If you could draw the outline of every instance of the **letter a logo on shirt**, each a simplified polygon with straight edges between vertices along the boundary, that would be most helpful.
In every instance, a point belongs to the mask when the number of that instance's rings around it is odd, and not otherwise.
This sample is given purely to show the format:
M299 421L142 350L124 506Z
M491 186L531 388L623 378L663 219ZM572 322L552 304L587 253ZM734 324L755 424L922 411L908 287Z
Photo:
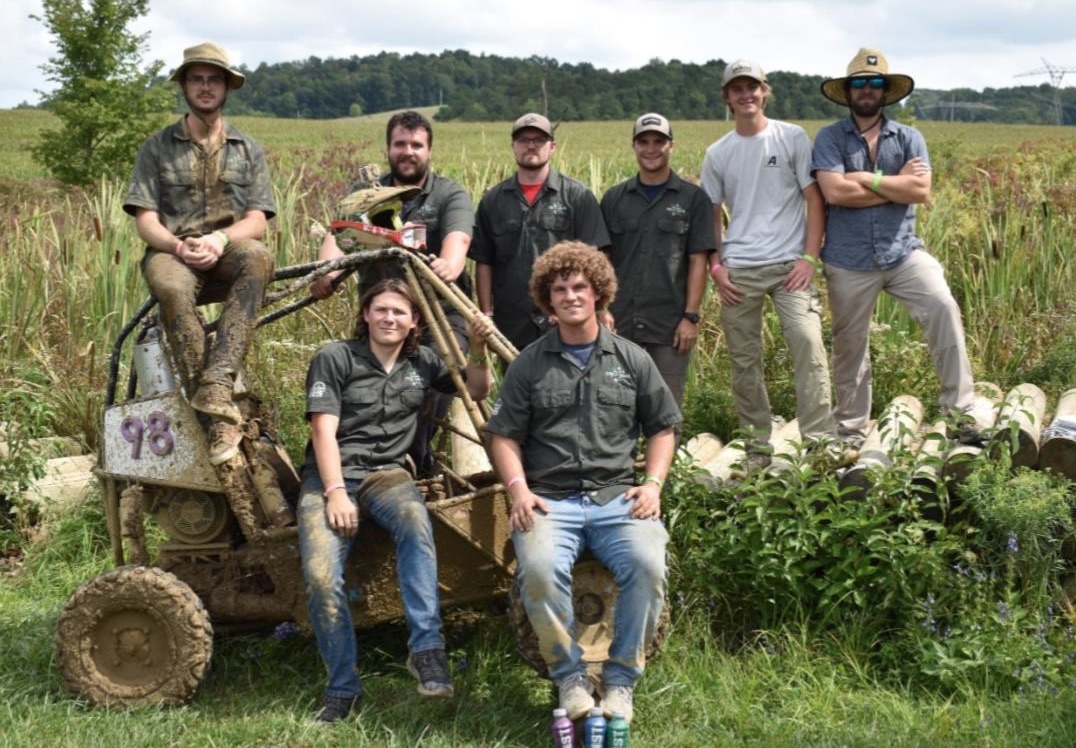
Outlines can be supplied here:
M777 161L776 156L771 155L768 159L766 163L766 167L777 167L778 165Z

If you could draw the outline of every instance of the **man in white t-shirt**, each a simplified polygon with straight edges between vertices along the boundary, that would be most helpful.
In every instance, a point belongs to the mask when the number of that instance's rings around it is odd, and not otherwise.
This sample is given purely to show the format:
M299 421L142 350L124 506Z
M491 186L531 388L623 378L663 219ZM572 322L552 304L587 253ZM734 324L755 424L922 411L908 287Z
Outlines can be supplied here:
M778 313L793 362L800 433L808 444L825 443L837 435L831 409L831 385L821 326L822 304L815 282L824 227L824 201L810 171L811 145L803 128L765 117L764 110L771 89L759 64L739 59L725 67L722 84L723 97L735 117L735 129L707 148L702 167L702 185L713 203L715 240L719 252L711 257L711 272L721 303L721 319L730 356L734 402L740 425L749 438L746 469L763 469L770 462L771 408L763 376L762 318L765 299L770 296ZM726 231L723 227L723 204L728 206L730 217Z

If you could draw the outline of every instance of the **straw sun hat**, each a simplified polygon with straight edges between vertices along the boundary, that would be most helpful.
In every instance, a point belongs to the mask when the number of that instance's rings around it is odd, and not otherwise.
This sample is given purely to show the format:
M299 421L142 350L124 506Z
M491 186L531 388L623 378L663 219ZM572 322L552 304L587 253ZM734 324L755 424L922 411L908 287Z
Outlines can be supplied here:
M907 75L890 73L887 59L878 49L861 48L847 67L847 76L828 80L822 82L821 93L828 99L843 106L848 106L849 103L845 83L851 78L884 76L888 81L882 105L890 105L900 101L914 90L914 80Z

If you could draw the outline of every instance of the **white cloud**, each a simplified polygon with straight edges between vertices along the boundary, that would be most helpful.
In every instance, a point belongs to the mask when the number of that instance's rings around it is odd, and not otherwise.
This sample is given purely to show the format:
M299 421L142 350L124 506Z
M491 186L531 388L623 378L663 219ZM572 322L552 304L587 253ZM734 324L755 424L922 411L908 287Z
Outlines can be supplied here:
M447 49L520 57L538 56L614 69L635 68L654 58L689 62L750 57L768 69L828 76L840 76L860 46L875 46L887 53L893 70L911 75L919 88L983 88L1047 82L1047 76L1016 78L1016 74L1043 68L1042 57L1055 65L1076 65L1076 2L1000 0L961 4L922 0L900 2L836 0L731 0L622 0L614 5L600 0L547 0L541 3L505 3L498 0L413 0L409 3L343 3L327 0L258 0L154 0L149 15L138 23L137 30L151 33L146 60L161 59L169 71L180 61L183 48L210 38L226 47L235 62L255 68L259 63L371 54L382 51L437 53ZM40 0L6 0L0 8L0 22L8 32L0 56L0 108L38 99L34 91L50 88L39 69L53 51L44 27L27 15L41 12ZM1065 77L1065 84L1076 82L1074 74Z

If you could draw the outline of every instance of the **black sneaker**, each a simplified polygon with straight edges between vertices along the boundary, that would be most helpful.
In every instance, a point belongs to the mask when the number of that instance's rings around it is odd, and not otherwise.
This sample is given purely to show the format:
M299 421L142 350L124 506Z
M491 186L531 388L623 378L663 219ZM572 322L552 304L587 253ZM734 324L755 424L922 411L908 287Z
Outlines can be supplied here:
M454 696L454 689L446 657L443 649L434 649L410 654L407 661L407 669L418 681L417 689L420 694L427 696L450 698Z
M360 700L362 696L342 697L327 696L320 711L315 715L314 721L319 724L331 724L339 721L347 717Z

